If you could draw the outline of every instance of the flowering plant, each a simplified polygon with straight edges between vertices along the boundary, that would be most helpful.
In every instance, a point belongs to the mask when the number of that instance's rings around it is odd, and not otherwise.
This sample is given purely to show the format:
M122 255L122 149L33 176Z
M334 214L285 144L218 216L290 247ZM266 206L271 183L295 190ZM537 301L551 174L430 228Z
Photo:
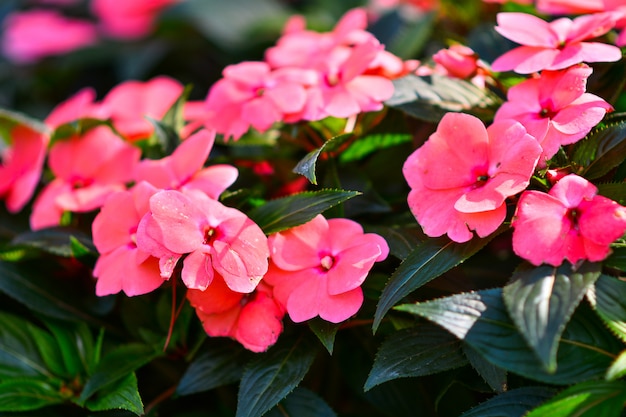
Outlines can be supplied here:
M0 97L0 380L0 415L315 417L350 416L479 416L621 416L626 402L626 239L626 61L622 57L626 11L620 1L539 0L510 2L376 1L340 5L319 0L292 5L268 0L220 2L216 0L100 1L46 0L4 8L0 82L10 94ZM335 23L313 31L316 16L333 17Z

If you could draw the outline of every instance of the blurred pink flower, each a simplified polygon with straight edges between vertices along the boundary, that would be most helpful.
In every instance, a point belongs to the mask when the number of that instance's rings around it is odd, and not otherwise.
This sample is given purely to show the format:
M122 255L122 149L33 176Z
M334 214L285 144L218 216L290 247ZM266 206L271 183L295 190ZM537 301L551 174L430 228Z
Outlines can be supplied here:
M271 288L262 281L251 294L245 294L232 291L218 273L210 286L204 291L189 289L186 296L194 308L207 334L213 337L229 337L235 339L247 349L257 353L265 351L276 342L283 329L282 320L284 313L282 306L273 299Z
M108 197L92 224L93 241L99 253L93 274L97 279L96 286L96 295L101 296L118 293L122 291L128 296L134 296L148 293L159 287L164 281L159 272L159 260L136 247L136 231L141 218L149 209L149 197L159 190L146 182L140 182L131 189L114 193Z
M531 78L516 85L509 90L506 102L496 111L495 120L514 119L521 123L526 129L539 143L543 150L540 160L540 164L545 165L545 161L557 153L560 146L573 143L584 137L603 118L607 111L612 111L612 106L598 96L586 92L586 83L593 70L585 64L581 64L559 71L543 71L539 77Z
M493 71L504 71L513 70L519 73L526 74L544 70L559 70L583 62L611 62L620 60L622 56L620 49L615 46L602 43L584 41L601 36L616 26L616 15L610 12L593 14L581 16L572 20L568 18L560 18L551 22L547 22L530 14L512 12L514 13L498 13L497 18L498 24L495 28L501 35L522 45L506 53L495 60L492 65Z
M468 80L480 88L484 88L486 83L486 77L490 74L490 70L487 64L479 59L478 55L470 48L464 45L456 44L446 49L442 49L435 53L432 58L435 63L434 69L424 65L420 66L416 71L417 75L428 75L435 73L449 76L450 77Z
M129 144L112 132L108 127L100 126L90 130L81 137L76 136L55 142L49 152L48 164L55 178L48 184L36 198L30 220L31 228L34 230L59 224L63 212L87 212L101 207L107 197L113 192L126 189L126 183L132 180L132 174L140 158L140 149Z
M18 63L33 63L47 56L60 55L95 44L97 40L97 33L94 25L87 21L65 17L56 11L43 9L34 9L26 11L15 12L7 16L4 22L4 34L2 38L2 50L4 55L11 60Z
M137 166L135 172L135 181L146 181L161 189L174 189L178 190L193 189L201 190L211 198L216 199L235 181L238 175L238 169L230 165L220 164L203 168L214 143L215 133L203 129L181 142L181 143L172 154L159 160L144 159Z
M291 229L271 235L269 241L272 262L264 281L274 286L274 296L284 306L294 322L302 322L318 316L329 322L338 323L347 319L358 311L364 301L361 286L374 263L385 259L389 251L386 241L378 235L371 233L364 233L362 227L352 220L339 218L327 220L320 214L309 222Z
M160 259L161 276L170 277L178 260L185 254L181 276L186 286L191 289L205 290L212 282L216 273L222 276L230 289L237 292L246 293L252 292L267 270L269 253L267 245L267 239L262 230L243 213L236 209L227 207L198 190L188 190L184 192L173 190L163 190L150 197L150 212L146 214L140 223L137 235L138 247Z
M155 22L161 11L169 6L178 2L178 0L91 0L91 8L94 15L99 18L102 29L108 36L124 39L130 39L139 38L150 34L154 27Z
M570 174L558 181L547 194L539 191L526 191L521 195L513 221L513 249L517 255L536 265L546 263L557 267L566 259L573 264L583 259L595 262L605 259L610 254L610 244L623 235L626 230L626 208L605 197L597 195L597 188L585 179L574 174Z
M100 109L99 105L95 103L96 94L94 89L88 87L82 89L69 98L57 105L49 114L43 122L53 130L64 124L72 122L82 118L92 117L95 118L100 118Z
M440 122L436 130L424 144L408 157L403 167L403 173L411 189L408 196L409 207L426 234L434 238L445 234L455 242L465 242L471 239L474 231L482 238L495 231L504 220L506 215L505 198L515 195L527 187L542 149L533 137L529 135L521 124L512 120L497 121L487 128L477 117L460 113L447 113Z
M49 139L47 135L22 125L16 125L8 131L8 143L4 143L5 137L0 134L0 198L4 199L8 212L15 213L20 211L31 198L41 177L47 146Z

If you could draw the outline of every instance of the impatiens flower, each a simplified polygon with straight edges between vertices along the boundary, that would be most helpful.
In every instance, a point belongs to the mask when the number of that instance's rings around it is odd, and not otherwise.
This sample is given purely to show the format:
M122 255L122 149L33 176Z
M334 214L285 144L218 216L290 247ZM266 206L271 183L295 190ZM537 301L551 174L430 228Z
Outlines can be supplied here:
M229 337L235 339L247 349L257 353L265 351L276 342L283 329L282 320L284 313L283 307L273 299L271 287L261 281L253 293L247 294L232 291L226 284L221 276L216 275L211 285L204 291L191 289L187 293L187 297L197 314L207 334L213 337Z
M284 305L291 319L295 322L302 322L318 316L327 321L337 323L344 321L356 313L362 305L363 297L361 286L374 263L384 260L388 256L389 249L385 240L377 234L365 233L360 225L352 220L339 218L326 220L321 214L307 223L269 236L272 265L264 280L274 287L274 297Z
M163 190L150 197L150 211L144 217L140 223L137 235L137 243L139 248L160 259L161 276L169 278L178 260L185 254L181 276L187 288L204 290L211 284L216 273L221 275L230 289L237 292L248 293L253 291L267 270L269 254L266 237L261 229L243 213L236 209L227 207L198 190L187 190L183 192L172 190Z
M93 242L100 254L92 274L97 278L96 287L96 295L101 296L118 293L122 291L128 296L134 296L148 293L156 289L165 281L160 275L158 259L137 248L136 241L136 233L138 225L142 217L149 210L149 197L159 190L146 182L141 182L129 190L114 193L107 198L101 210L95 218L92 225Z
M616 15L612 13L601 13L586 15L571 19L563 17L551 22L547 22L531 14L512 12L514 13L498 13L497 18L498 24L495 28L501 35L522 45L506 53L495 60L492 65L493 71L504 71L513 70L518 73L527 74L543 70L559 70L583 62L612 62L620 60L622 56L620 49L615 46L597 42L585 42L588 40L601 36L616 26Z
M124 39L130 39L139 38L148 35L153 29L154 24L159 13L167 7L175 3L179 0L92 0L91 3L91 8L94 14L99 18L103 31L108 35L112 37Z
M215 199L235 181L238 175L237 169L231 165L220 164L202 168L208 157L214 142L215 133L205 130L201 130L182 142L172 154L159 160L144 159L138 165L135 172L135 181L146 181L161 189L175 189L179 190L190 189L197 189L202 191L210 197Z
M417 75L428 75L435 73L449 76L450 77L469 80L479 87L484 88L486 77L490 72L486 63L479 59L478 55L470 48L464 45L456 44L446 49L442 49L435 53L432 58L436 65L433 69L423 65L416 70Z
M55 177L36 198L30 220L32 230L58 225L64 212L88 212L101 207L105 200L111 193L126 189L126 183L132 180L132 174L140 157L140 150L114 134L108 127L100 126L90 130L81 137L76 136L56 142L49 151L48 165Z
M411 189L408 196L409 207L426 234L434 238L445 234L455 242L467 242L473 237L472 231L483 238L495 231L504 220L506 215L505 199L523 191L528 185L541 151L537 141L529 135L521 124L512 120L498 121L486 128L477 117L460 113L447 113L440 122L436 130L424 144L408 157L403 167L403 173Z
M626 230L626 208L607 198L597 194L597 188L585 179L574 174L570 174L558 181L547 194L539 191L526 191L521 195L513 221L513 249L517 255L536 265L546 263L558 267L565 259L574 264L580 260L601 261L610 254L610 244L623 235Z
M0 134L0 197L4 200L8 211L14 213L20 211L31 198L40 179L44 162L48 140L47 135L22 125L16 125L9 130L8 143L4 142L4 137Z
M53 130L64 124L72 122L82 118L101 118L100 107L95 101L96 95L94 88L83 88L75 94L55 107L49 114L43 122Z
M87 21L65 17L56 11L43 9L15 12L6 17L4 24L4 34L2 40L2 48L3 54L13 61L20 63L30 63L35 62L45 57L64 54L96 43L97 37L95 26Z
M495 116L495 120L514 119L520 122L526 128L527 132L537 139L543 150L540 160L542 164L558 152L559 146L573 143L584 137L603 118L607 111L611 111L612 107L600 97L586 92L586 83L593 70L588 65L580 64L561 71L543 71L540 77L528 79L511 88L508 93L508 100L498 110Z

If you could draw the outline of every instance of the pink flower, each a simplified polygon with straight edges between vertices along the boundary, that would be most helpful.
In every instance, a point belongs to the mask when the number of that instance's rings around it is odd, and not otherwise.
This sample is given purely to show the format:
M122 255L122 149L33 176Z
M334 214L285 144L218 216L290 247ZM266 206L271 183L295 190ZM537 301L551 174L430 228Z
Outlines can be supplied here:
M426 234L435 237L446 234L455 242L467 242L473 237L472 230L482 238L495 231L504 220L506 215L505 198L515 195L527 187L542 149L533 137L529 135L521 124L512 120L499 121L486 128L480 120L473 116L460 113L447 113L440 122L435 133L405 161L403 173L411 189L408 196L409 207Z
M471 48L460 44L456 44L446 49L442 49L433 55L433 60L436 64L434 68L430 68L426 66L422 66L417 69L417 75L428 75L435 73L449 76L454 78L467 79L477 86L481 88L485 87L486 76L491 72L488 67Z
M137 235L138 247L160 259L161 275L166 278L171 276L174 267L179 259L185 254L181 276L187 288L205 290L213 280L216 273L222 276L230 289L237 292L248 293L253 291L267 270L269 254L266 237L260 228L243 213L236 209L227 207L198 190L188 190L184 192L172 190L163 190L150 197L150 212L145 215L140 224Z
M92 117L93 118L100 118L100 109L99 105L95 103L96 94L94 88L83 88L75 94L55 107L45 119L45 124L53 129L55 129L64 124L69 123L84 118Z
M187 297L200 319L207 334L213 337L229 337L235 339L247 349L257 353L265 351L276 342L283 329L282 320L284 313L282 306L273 299L271 287L261 281L253 293L247 294L232 291L218 274L217 274L212 284L204 291L190 289L187 293Z
M584 137L612 108L608 103L598 96L585 92L587 79L592 74L592 69L584 64L580 64L561 71L542 71L540 78L531 78L511 88L508 93L508 100L496 111L495 120L514 119L520 122L532 136L536 138L543 150L540 160L542 164L558 152L559 146L573 143Z
M54 10L32 10L13 13L6 17L4 24L4 35L2 39L2 49L5 56L18 63L32 63L48 56L65 54L75 50L89 46L97 42L96 30L92 23L83 20L67 18Z
M154 127L145 117L149 117L156 120L160 120L181 95L185 88L177 81L167 76L159 76L145 82L132 80L123 82L109 91L102 101L99 111L101 118L110 118L116 130L125 138L130 141L136 141L148 138L154 132Z
M140 157L140 150L115 135L108 127L100 126L90 130L81 137L74 137L56 142L50 150L48 164L55 177L43 190L35 201L30 220L32 230L58 225L64 212L88 212L101 207L105 200L111 193L126 189L125 184L132 180L132 174Z
M521 195L513 221L513 249L517 255L536 265L546 263L557 267L566 259L572 264L582 260L596 262L604 259L610 254L610 244L626 232L626 208L605 197L597 195L597 188L586 180L574 174L570 174L558 181L547 194L539 191L526 191Z
M274 287L274 296L286 309L293 321L300 322L319 316L326 321L338 323L347 319L358 311L363 301L363 293L360 287L374 263L385 259L389 251L386 241L381 237L372 233L363 233L362 227L356 222L346 219L334 219L326 220L321 214L308 223L274 234L269 237L272 264L264 280Z
M0 136L0 196L4 201L9 212L15 213L21 210L31 198L40 180L47 146L49 140L48 136L22 125L17 125L9 130L8 145Z
M146 181L159 188L180 190L191 189L199 189L213 199L217 199L223 191L233 184L238 175L237 169L233 166L222 164L211 166L203 169L204 164L208 157L214 142L215 134L206 130L201 130L183 141L172 154L159 160L144 159L140 162L135 171L135 181Z
M129 190L114 193L107 198L100 212L95 218L92 225L93 241L100 255L95 265L93 275L97 278L96 287L96 295L101 296L118 293L122 291L128 296L134 296L148 293L159 287L165 279L160 276L158 259L137 248L136 241L136 231L141 218L149 209L149 199L158 189L147 183L141 182Z
M160 12L167 7L177 2L178 0L93 0L91 3L91 8L93 12L100 20L104 32L110 36L117 38L128 39L140 38L149 34L153 29L154 24Z
M495 28L501 35L522 45L506 53L495 60L492 65L494 71L504 71L513 70L519 73L526 74L542 70L559 70L583 62L611 62L620 60L622 56L620 49L615 46L596 42L583 42L604 35L616 25L616 16L612 13L600 13L582 16L572 20L568 18L560 18L551 22L547 22L535 16L524 13L499 13L497 17L498 24Z

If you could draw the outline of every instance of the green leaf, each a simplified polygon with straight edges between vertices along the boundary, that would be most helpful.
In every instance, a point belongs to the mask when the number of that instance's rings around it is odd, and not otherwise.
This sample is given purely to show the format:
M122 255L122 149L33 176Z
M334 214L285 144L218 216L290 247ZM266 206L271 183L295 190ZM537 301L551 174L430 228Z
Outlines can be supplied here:
M624 155L626 151L626 114L621 113L608 116L603 124L591 131L589 135L582 141L577 144L571 161L580 166L581 170L577 173L591 180L601 177L620 164L624 159Z
M268 412L264 417L336 417L337 415L323 399L316 394L304 388L298 387L285 398L279 405Z
M424 77L411 74L394 80L394 95L384 103L391 107L397 108L418 119L436 123L448 112L462 112L469 113L487 120L492 118L496 108L501 104L501 99L486 89L482 89L467 81L436 74Z
M495 391L499 393L506 391L507 387L507 374L505 370L493 364L488 361L469 345L463 343L463 351L471 365L489 386Z
M93 128L104 125L112 129L111 121L92 118L81 118L79 119L65 123L57 127L52 134L50 145L51 145L58 141L67 139L73 136L81 136Z
M62 359L59 363L63 365L67 376L72 377L82 374L89 374L97 362L95 355L94 340L90 330L86 323L82 322L63 322L49 318L43 318L42 320L54 336L56 343L60 349Z
M602 320L614 334L626 342L626 282L620 280L610 276L602 274L587 294L587 297L597 313Z
M419 19L402 19L403 24L399 25L398 31L388 44L387 50L396 55L405 59L411 59L417 56L427 43L432 37L432 33L434 29L436 20L436 13L422 13Z
M413 135L406 133L379 133L375 134L371 134L356 140L344 151L340 154L339 158L340 162L345 162L358 161L371 154L380 150L405 143L410 143L413 139Z
M58 387L54 387L48 381L32 378L23 378L19 379L11 379L0 382L0 412L17 412L35 410L47 406L61 403L65 400L60 393Z
M347 133L332 138L328 140L320 147L312 151L297 163L292 172L305 176L312 184L317 185L316 170L317 162L321 154L331 152L337 150L342 145L350 140L355 136L351 133Z
M181 396L209 390L238 381L243 373L244 367L244 362L250 358L250 353L238 346L234 346L230 343L225 344L213 344L208 346L206 350L195 359L183 375L176 389L176 394Z
M299 339L296 343L286 346L275 346L266 353L258 356L247 368L242 377L238 394L238 403L236 417L260 417L284 398L297 386L307 373L314 360L317 350L304 339Z
M129 344L118 347L104 355L95 368L93 373L86 383L77 404L84 404L97 392L125 378L131 373L162 354L162 352L157 352L150 346L139 344Z
M373 329L376 330L385 314L398 302L408 294L466 260L486 245L497 233L494 233L488 237L480 239L475 238L466 243L461 244L453 242L446 238L428 239L415 247L390 278L380 298L374 318Z
M366 232L378 234L384 238L388 244L390 249L390 254L400 259L406 259L415 247L424 241L430 239L424 235L420 226L414 223L409 225L403 224L395 226L366 226Z
M121 409L130 411L141 416L144 412L143 404L138 390L137 379L134 373L130 373L114 384L110 385L106 389L99 391L97 395L88 400L84 405L91 411L100 411L116 409Z
M622 246L613 248L612 252L609 256L603 263L606 267L613 268L622 271L626 271L626 247Z
M393 333L379 348L374 363L364 387L365 392L384 382L399 378L424 376L467 365L467 360L462 352L460 341L452 335L439 327L429 323L425 323Z
M557 417L621 417L626 399L626 383L619 381L588 381L568 388L563 391L526 415L526 417L542 417L546 416Z
M472 347L490 362L499 367L537 381L563 385L575 383L594 378L601 378L621 347L616 339L604 329L593 314L586 308L574 314L562 336L558 351L556 372L548 373L527 344L508 315L502 297L502 288L457 294L436 300L399 306L395 309L426 318L438 324Z
M358 191L351 191L326 189L324 190L309 192L304 192L286 197L276 199L269 201L263 205L248 212L248 216L260 226L266 234L276 233L305 223L311 220L319 214L332 207L360 194Z
M600 264L595 263L584 263L581 267L577 268L566 262L558 268L547 265L536 267L525 264L513 274L512 281L503 288L503 299L510 316L524 338L540 360L547 372L553 373L556 369L556 358L558 341L569 319L589 288L600 275Z
M606 380L615 380L624 377L626 374L626 350L620 353L620 354L611 365L607 371L605 377Z
M597 185L598 189L598 194L613 200L617 202L622 205L626 205L626 183L622 182L617 183L603 183Z
M307 325L308 323L309 327L329 353L332 356L334 345L335 337L340 325L334 323L328 322L318 317L308 320Z
M75 229L64 227L55 227L34 231L30 231L16 236L11 242L12 246L34 248L51 254L63 257L71 257L75 256L73 247L72 238L76 241L89 252L94 253L98 253L90 238L85 234Z
M521 388L514 389L495 396L464 413L459 417L520 417L525 416L528 411L537 406L552 396L555 392L553 388L545 387L530 386Z

